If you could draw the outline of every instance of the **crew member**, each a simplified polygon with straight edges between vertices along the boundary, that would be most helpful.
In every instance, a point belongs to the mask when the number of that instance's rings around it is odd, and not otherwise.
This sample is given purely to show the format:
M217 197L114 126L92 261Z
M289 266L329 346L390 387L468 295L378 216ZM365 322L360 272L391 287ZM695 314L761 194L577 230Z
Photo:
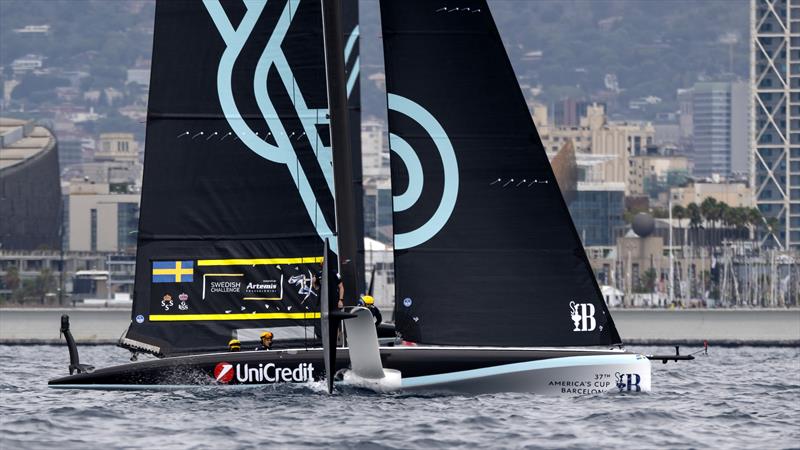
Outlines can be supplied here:
M269 331L264 331L266 332L261 333L260 338L261 345L259 349L260 350L270 350L272 346L273 334L273 333Z
M336 283L336 290L338 297L337 308L342 309L344 308L344 286L339 273L337 272L334 279L332 276L332 282Z
M237 339L231 339L228 343L228 345L229 351L234 352L239 352L241 349L241 344L239 340Z
M359 302L359 306L362 306L370 310L374 318L376 326L380 325L382 321L382 316L378 308L374 304L374 298L369 295L362 295Z

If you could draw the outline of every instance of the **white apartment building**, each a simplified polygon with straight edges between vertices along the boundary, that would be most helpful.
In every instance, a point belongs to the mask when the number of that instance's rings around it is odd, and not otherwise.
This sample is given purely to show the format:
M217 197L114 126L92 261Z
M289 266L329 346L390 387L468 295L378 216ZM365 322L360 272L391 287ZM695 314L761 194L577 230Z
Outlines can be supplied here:
M90 183L72 182L69 187L69 193L65 202L65 213L67 217L66 232L68 239L68 247L69 251L120 252L131 251L136 245L136 234L138 223L139 194L118 194L110 192L109 183Z

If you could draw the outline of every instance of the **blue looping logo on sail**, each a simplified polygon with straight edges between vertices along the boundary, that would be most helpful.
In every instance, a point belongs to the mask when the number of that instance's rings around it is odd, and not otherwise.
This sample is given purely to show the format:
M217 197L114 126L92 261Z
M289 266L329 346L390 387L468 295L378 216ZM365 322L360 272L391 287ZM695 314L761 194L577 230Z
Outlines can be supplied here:
M454 210L459 186L459 178L458 165L452 144L445 130L432 114L420 105L409 99L391 92L388 96L388 109L405 115L417 122L426 132L433 141L441 159L444 170L444 187L441 200L436 210L430 219L415 230L394 234L395 249L405 249L417 246L429 240L442 229ZM418 155L407 141L395 134L390 133L389 137L391 150L396 153L405 165L409 177L408 186L405 192L393 197L394 212L406 211L417 202L422 194L424 182L424 174Z
M301 0L289 0L282 11L257 63L253 80L253 90L259 110L268 127L275 144L266 141L251 129L244 120L235 102L232 79L235 62L254 30L257 22L265 8L268 0L243 0L247 10L237 27L230 21L219 0L202 0L226 45L218 66L217 79L217 89L222 110L229 125L238 138L252 151L263 158L276 163L285 164L300 194L306 210L320 238L330 238L332 251L337 252L337 241L325 219L307 176L301 166L291 141L292 135L287 132L267 91L267 79L271 66L276 69L287 92L299 92L298 84L286 56L281 47ZM309 108L301 92L290 96L305 135L313 147L317 149L317 162L330 192L334 193L331 147L324 145L316 126L329 124L327 108L319 109ZM345 58L349 59L354 50L359 31L357 25L349 36L345 46ZM358 79L359 61L357 56L347 81L348 96Z

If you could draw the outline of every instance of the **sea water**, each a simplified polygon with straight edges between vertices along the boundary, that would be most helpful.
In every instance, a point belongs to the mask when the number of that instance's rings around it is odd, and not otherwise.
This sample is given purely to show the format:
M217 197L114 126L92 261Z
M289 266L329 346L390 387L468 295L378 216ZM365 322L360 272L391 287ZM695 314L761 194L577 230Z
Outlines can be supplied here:
M173 391L88 391L47 389L47 379L67 374L68 355L65 346L0 346L0 449L25 448L177 448L295 448L315 446L342 448L443 448L460 447L511 448L800 448L800 348L711 348L707 357L700 356L695 361L665 364L653 362L653 393L617 393L562 398L513 393L473 396L379 394L350 389L327 395L320 383L235 390L213 387ZM100 367L127 362L126 352L112 346L81 346L81 361ZM670 348L633 348L645 353L667 353Z

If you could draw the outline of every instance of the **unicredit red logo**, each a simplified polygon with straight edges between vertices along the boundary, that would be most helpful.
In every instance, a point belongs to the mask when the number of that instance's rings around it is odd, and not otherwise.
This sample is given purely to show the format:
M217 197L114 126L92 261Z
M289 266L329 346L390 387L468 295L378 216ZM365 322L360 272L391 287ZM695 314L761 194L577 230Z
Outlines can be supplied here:
M231 381L234 375L234 369L232 364L225 362L221 362L216 365L214 370L214 374L215 380L219 383L227 384Z

